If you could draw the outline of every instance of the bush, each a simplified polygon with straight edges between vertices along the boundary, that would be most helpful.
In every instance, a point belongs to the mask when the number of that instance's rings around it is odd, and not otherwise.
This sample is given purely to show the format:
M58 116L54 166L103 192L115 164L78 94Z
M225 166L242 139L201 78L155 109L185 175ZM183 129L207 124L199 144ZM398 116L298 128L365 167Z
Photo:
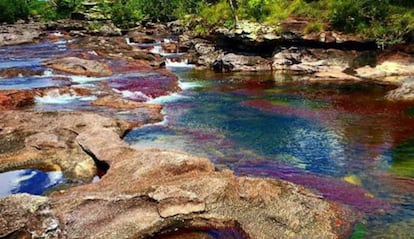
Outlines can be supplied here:
M332 7L332 11L330 17L330 21L334 27L345 32L349 33L361 31L369 27L373 24L377 22L384 22L384 21L389 13L389 1L387 0L336 0Z
M26 20L28 18L29 14L29 10L27 2L24 0L0 0L0 22L14 23L16 21L20 19Z

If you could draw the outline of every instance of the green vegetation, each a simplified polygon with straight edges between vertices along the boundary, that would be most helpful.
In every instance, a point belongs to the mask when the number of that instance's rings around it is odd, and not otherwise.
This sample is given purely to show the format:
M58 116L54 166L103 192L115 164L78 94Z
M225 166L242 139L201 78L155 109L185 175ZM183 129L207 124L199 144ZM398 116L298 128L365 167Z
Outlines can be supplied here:
M0 22L5 22L12 23L20 19L27 19L27 18L29 14L29 8L27 2L24 0L0 0L0 13L1 11L0 18Z
M347 33L352 33L369 38L375 38L380 44L391 44L403 42L407 34L414 32L414 1L410 0L160 0L156 1L140 0L96 0L100 5L101 10L108 16L112 16L113 21L119 26L125 28L135 25L139 21L160 21L164 22L179 19L195 22L196 31L206 31L217 26L234 27L238 21L243 20L254 21L276 27L282 21L290 17L300 18L309 20L309 25L304 29L305 33L313 33L323 31L329 28ZM31 16L36 16L40 15L41 19L48 20L68 17L71 12L82 10L82 0L51 0L47 1L31 0L0 0L0 22L13 22L19 19L27 19Z

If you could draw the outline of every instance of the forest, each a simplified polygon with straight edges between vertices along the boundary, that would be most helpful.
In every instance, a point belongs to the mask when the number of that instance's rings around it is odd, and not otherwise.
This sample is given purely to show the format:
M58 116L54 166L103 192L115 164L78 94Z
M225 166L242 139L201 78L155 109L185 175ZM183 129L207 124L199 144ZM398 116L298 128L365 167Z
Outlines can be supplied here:
M277 27L279 22L289 18L300 18L308 20L310 24L305 28L306 33L319 32L330 29L358 35L365 38L381 39L389 44L402 43L407 40L407 35L412 33L414 29L414 2L409 0L162 0L158 1L138 0L97 0L101 11L116 24L120 27L125 28L131 27L142 21L166 22L175 20L194 21L198 22L197 31L206 32L212 28L222 26L230 28L235 26L238 21L245 20L253 21ZM30 0L0 0L0 22L12 23L20 19L25 20L34 18L45 21L68 18L73 11L83 11L83 0L52 0L48 1Z

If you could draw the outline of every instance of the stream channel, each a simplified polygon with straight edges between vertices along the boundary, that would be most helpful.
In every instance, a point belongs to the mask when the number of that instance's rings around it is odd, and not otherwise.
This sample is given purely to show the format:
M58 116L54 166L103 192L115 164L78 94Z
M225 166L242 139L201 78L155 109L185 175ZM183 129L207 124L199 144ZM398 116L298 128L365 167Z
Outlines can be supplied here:
M219 168L229 168L239 175L279 178L303 185L331 200L353 207L365 214L363 220L355 228L355 238L414 238L414 115L414 104L385 101L384 96L391 87L366 83L311 83L297 82L289 75L262 73L247 73L219 74L208 71L195 71L185 65L176 64L168 67L179 76L182 92L147 100L151 102L163 104L164 121L135 129L125 136L125 140L136 148L172 148L186 151L192 154L209 158ZM66 41L26 46L0 48L0 68L17 67L45 70L43 76L0 79L0 89L27 89L65 85L67 81L58 79L39 62L53 56L58 56L71 50L66 48ZM23 192L40 194L65 181L59 172L44 173L36 170L22 170L0 174L0 196ZM33 110L80 110L97 111L89 105L93 98L53 95L37 99ZM95 79L82 78L73 76L70 81L90 87L109 78Z

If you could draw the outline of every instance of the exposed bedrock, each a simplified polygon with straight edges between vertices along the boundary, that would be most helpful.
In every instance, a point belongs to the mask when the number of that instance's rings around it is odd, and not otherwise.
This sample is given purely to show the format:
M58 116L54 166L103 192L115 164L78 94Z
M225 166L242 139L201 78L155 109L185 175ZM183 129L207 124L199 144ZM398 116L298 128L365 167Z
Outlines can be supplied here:
M42 113L9 111L1 115L0 123L1 133L15 139L20 147L1 150L0 163L4 170L28 158L13 156L36 152L38 158L35 162L41 165L58 165L62 170L74 168L92 168L93 159L108 164L109 169L99 182L75 187L55 192L48 197L41 197L25 195L13 195L0 200L0 237L22 234L28 236L51 238L145 238L167 234L176 230L205 230L211 228L234 228L247 238L344 238L348 236L358 215L350 209L324 199L301 186L280 180L237 177L229 170L217 171L208 159L195 157L179 151L150 149L140 151L131 148L119 137L129 128L127 123L102 117L94 114L74 113ZM52 157L39 157L48 152L55 152ZM81 170L82 177L88 175ZM20 223L11 225L12 220Z

